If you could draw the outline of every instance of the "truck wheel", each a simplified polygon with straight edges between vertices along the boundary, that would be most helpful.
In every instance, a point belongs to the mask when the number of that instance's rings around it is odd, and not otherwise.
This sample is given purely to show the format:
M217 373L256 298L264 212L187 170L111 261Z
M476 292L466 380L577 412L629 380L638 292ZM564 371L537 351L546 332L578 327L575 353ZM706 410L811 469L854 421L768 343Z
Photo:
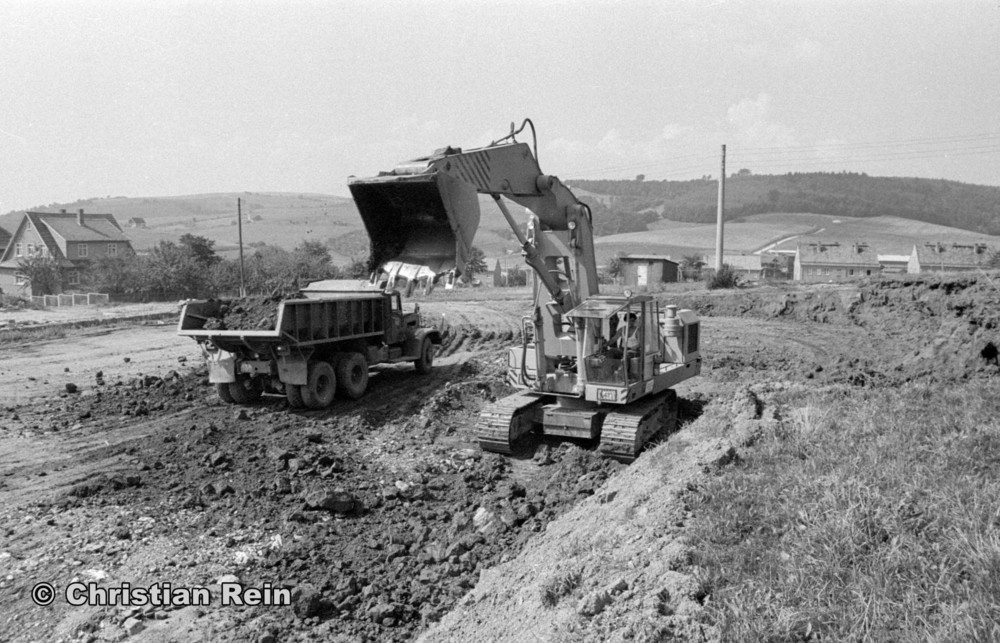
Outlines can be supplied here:
M216 383L215 385L216 391L220 399L225 403L230 404L234 404L235 402L230 392L230 383Z
M321 409L330 405L333 401L336 389L337 379L332 366L324 361L309 362L307 384L301 387L301 396L306 407L310 409Z
M353 352L343 355L337 362L337 371L339 390L350 399L358 399L366 392L369 377L367 359L360 353Z
M429 373L432 367L435 349L430 337L424 337L422 341L418 358L413 362L417 372L423 374Z
M305 405L302 394L302 387L298 385L290 384L285 383L285 392L289 407L297 409L304 408Z
M263 392L263 385L259 378L251 377L244 375L237 375L236 381L232 383L228 384L229 392L232 399L236 404L245 405L251 404L259 400Z

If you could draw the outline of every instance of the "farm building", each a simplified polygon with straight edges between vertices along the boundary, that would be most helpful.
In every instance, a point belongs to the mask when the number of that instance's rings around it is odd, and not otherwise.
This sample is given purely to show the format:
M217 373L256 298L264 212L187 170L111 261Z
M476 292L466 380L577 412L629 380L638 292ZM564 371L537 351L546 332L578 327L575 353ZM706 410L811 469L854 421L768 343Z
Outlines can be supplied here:
M640 288L647 287L656 283L678 282L680 278L679 264L667 256L655 255L627 255L621 258L622 273L624 285Z
M28 277L23 272L21 264L34 258L51 258L60 269L62 283L66 289L72 289L80 284L82 271L91 260L106 256L123 256L134 252L130 242L112 214L90 214L81 209L76 213L68 213L64 210L59 213L26 212L22 215L0 255L0 287L6 292L26 295L53 294L33 292Z
M914 245L910 255L906 271L910 274L917 274L925 272L948 272L976 270L986 266L992 254L988 247L984 244L962 244L952 243L947 245L939 242Z
M723 263L730 266L743 278L749 280L760 280L763 275L763 263L760 255L727 255L723 254ZM712 255L708 259L706 266L711 269L714 269L716 262L716 256Z
M878 275L882 271L877 255L871 247L864 243L855 243L843 246L838 242L820 243L800 244L797 248L794 264L794 279L798 281L815 282L857 278Z
M128 219L126 223L126 227L133 228L146 228L147 226L145 219L141 217L133 217Z

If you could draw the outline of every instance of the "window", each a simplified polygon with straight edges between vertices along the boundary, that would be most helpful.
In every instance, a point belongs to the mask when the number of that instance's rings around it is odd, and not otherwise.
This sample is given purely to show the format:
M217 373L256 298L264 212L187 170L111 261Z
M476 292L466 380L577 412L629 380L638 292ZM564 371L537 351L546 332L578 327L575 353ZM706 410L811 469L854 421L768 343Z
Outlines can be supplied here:
M78 271L72 270L67 273L68 283L71 285L77 285L80 283L80 279Z
M85 242L77 245L78 251L78 257L84 258L88 256L88 246Z
M36 248L35 244L29 243L28 243L26 247L27 251L27 257L31 257L35 256Z
M26 285L28 281L27 277L24 273L18 272L15 275L15 281L16 285L21 286Z
M15 244L15 256L17 257L21 257L23 256L22 249L22 244L18 243L19 244Z
M107 251L108 256L118 256L118 245L115 243L109 243Z

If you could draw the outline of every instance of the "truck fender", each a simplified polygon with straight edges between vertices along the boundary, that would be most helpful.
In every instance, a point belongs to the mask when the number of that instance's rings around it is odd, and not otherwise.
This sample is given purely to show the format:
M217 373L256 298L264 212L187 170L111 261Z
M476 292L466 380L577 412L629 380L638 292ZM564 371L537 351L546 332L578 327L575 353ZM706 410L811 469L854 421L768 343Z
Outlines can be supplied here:
M430 328L420 328L414 331L413 335L406 340L403 347L404 353L409 356L415 356L419 355L420 348L425 337L429 337L433 344L440 345L442 341L441 334L438 329Z
M223 351L207 352L208 363L209 381L212 383L232 383L236 381L236 359L233 354Z
M308 382L308 360L303 354L290 354L288 355L278 355L277 360L278 379L285 384L298 385L306 385Z

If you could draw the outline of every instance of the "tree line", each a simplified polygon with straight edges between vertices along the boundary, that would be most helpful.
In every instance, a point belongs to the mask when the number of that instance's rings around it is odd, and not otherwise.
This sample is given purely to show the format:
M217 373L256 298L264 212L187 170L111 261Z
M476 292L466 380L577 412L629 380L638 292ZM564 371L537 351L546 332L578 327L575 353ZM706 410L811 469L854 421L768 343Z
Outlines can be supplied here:
M177 298L202 298L239 294L241 285L239 260L218 256L212 239L185 233L176 241L161 241L147 253L100 257L76 263L79 280L69 283L67 273L52 257L36 255L19 262L19 269L29 282L34 295L55 294L65 290L86 290L119 295L147 301ZM256 244L244 257L243 282L248 293L264 294L293 293L313 281L327 279L365 279L372 273L369 258L353 259L345 265L335 265L328 247L323 242L306 240L290 251L274 245ZM483 250L473 246L467 273L475 274L487 271Z
M915 178L873 177L863 173L790 173L783 175L755 175L743 168L726 179L726 216L731 219L770 212L811 213L850 217L893 216L989 234L1000 234L1000 187L968 184L954 181ZM718 183L710 177L686 181L650 181L636 176L636 180L574 180L572 185L586 191L613 197L607 210L633 219L635 225L642 224L636 217L647 217L654 212L666 219L704 223L715 221Z

